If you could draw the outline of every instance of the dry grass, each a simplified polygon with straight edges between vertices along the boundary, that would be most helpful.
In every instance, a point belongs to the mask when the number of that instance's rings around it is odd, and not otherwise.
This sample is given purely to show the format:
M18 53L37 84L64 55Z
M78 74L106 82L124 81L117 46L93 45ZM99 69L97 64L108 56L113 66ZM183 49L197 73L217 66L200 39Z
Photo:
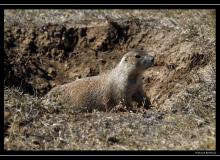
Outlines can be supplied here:
M109 113L96 111L92 113L75 113L64 106L57 104L53 104L43 105L42 99L24 94L15 88L5 88L5 94L4 98L5 106L5 112L7 112L7 116L5 119L5 149L10 150L214 150L216 145L215 132L215 77L215 69L211 66L201 72L200 76L205 75L209 73L211 79L198 79L199 83L180 91L178 95L170 100L170 109L159 110L154 107L147 110L138 108L135 113L127 111L124 107L119 105L116 109Z

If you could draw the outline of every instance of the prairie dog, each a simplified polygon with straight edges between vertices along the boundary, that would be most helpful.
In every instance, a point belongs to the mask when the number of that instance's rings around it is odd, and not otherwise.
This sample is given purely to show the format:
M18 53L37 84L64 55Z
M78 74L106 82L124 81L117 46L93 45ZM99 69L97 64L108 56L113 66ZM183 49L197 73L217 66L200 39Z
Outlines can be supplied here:
M108 111L113 107L121 102L128 107L132 107L132 101L138 102L138 104L142 104L144 100L145 96L142 86L142 75L145 70L153 65L154 61L154 57L148 54L147 51L137 50L139 49L133 49L125 54L115 68L103 74L96 76L79 79L69 83L55 87L47 95L50 99L51 95L61 102L68 103L74 109L79 109L91 112L94 109Z

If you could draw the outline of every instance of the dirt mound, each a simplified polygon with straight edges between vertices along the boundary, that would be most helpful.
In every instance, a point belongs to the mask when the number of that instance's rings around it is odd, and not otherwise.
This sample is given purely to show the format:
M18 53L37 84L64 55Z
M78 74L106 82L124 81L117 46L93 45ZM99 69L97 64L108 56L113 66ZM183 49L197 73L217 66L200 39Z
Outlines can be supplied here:
M215 56L215 43L202 37L195 31L182 32L175 23L170 26L166 23L151 19L147 21L143 21L136 19L118 22L110 20L101 26L95 27L74 27L70 28L60 25L55 25L49 24L41 27L27 28L23 28L17 25L5 27L4 37L5 81L7 86L13 85L20 86L25 91L29 91L32 95L35 91L39 96L44 94L56 85L83 77L96 75L108 69L113 68L125 52L131 48L140 48L152 51L156 59L156 67L146 71L146 81L148 85L146 89L150 97L155 97L158 93L158 89L163 95L167 94L161 90L170 90L170 85L174 85L174 83L183 81L189 74L191 70L207 65ZM172 96L173 92L168 94Z
M17 83L13 83L12 79L22 78L23 82L30 85L40 94L44 94L51 88L54 81L58 78L58 83L64 79L67 75L73 72L68 70L71 68L78 69L71 65L83 64L85 67L87 73L77 75L80 77L96 75L100 70L96 70L96 66L93 66L97 58L99 63L95 65L106 65L106 56L100 56L97 54L101 51L113 50L114 48L118 47L120 43L126 39L126 35L121 30L125 30L112 21L109 25L97 28L68 28L58 25L48 25L38 28L22 28L19 26L5 27L4 41L5 45L4 49L5 69L5 77L6 85L18 85ZM22 88L26 91L26 85L22 85ZM69 79L74 79L75 77L70 76ZM64 70L66 75L63 75ZM10 71L10 77L9 75L8 71ZM31 90L30 93L34 93Z

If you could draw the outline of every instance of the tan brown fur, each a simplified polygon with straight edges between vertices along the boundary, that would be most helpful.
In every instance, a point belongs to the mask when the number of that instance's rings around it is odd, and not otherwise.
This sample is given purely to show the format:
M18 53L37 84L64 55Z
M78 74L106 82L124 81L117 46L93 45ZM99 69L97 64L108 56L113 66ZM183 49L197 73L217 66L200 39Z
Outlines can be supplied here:
M71 107L91 111L94 109L109 111L113 107L121 102L123 102L126 106L131 107L131 102L134 101L138 102L141 105L146 97L143 90L142 85L141 76L145 69L149 68L153 63L153 57L147 54L146 51L143 51L135 49L125 54L122 58L119 64L113 69L101 75L81 79L62 85L58 86L52 89L48 94L49 97L54 96L62 102L68 103Z

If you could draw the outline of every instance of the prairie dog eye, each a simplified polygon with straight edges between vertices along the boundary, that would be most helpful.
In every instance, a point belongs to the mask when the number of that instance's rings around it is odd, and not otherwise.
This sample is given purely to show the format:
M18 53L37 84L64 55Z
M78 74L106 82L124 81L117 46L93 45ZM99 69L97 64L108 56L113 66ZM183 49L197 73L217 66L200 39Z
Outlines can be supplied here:
M138 58L142 57L139 55L134 56L137 58Z

